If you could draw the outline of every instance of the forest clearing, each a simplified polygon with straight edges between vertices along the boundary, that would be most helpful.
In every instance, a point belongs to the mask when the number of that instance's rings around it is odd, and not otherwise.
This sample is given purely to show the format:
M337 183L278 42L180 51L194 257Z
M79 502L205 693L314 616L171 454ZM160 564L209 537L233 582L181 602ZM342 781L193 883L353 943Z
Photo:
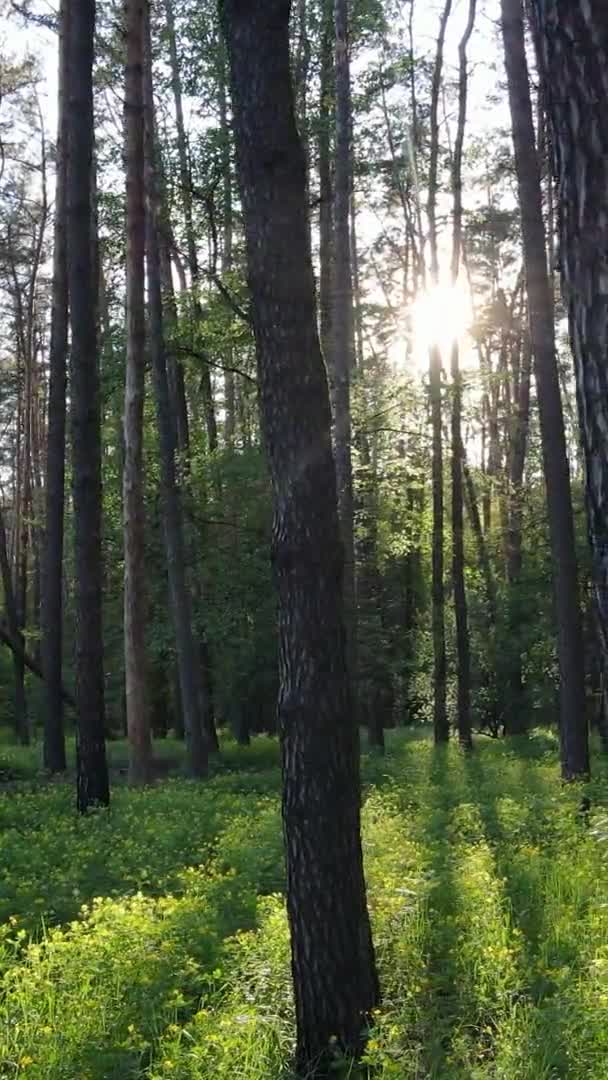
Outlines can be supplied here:
M142 791L116 787L111 810L77 819L67 784L36 786L32 754L1 749L0 762L22 773L10 794L0 796L1 862L12 869L0 883L0 954L4 988L0 1010L0 1074L40 1080L102 1080L134 1078L184 1080L266 1080L290 1076L294 1031L280 816L280 772L276 741L258 736L247 749L229 743L205 785L178 778L184 751L175 744L175 776ZM479 740L472 757L463 757L456 747L435 747L423 731L389 733L386 756L364 755L363 840L368 897L384 1001L374 1014L363 1065L357 1070L336 1052L332 1075L454 1080L553 1080L605 1080L608 1049L608 906L606 902L606 860L608 856L608 770L594 754L595 780L584 788L594 807L588 819L580 815L581 786L559 788L557 741L548 731L535 731L525 740ZM111 746L114 757L124 759L124 743Z
M287 1080L377 1080L608 1080L608 22L601 0L0 0L0 1080Z

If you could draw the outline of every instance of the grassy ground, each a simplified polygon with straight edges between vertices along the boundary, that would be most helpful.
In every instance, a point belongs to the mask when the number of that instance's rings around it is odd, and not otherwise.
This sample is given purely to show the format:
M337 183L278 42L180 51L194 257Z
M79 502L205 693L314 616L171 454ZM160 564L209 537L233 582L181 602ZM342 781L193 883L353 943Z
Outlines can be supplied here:
M0 770L14 777L10 790L0 796L0 1076L52 1080L273 1080L286 1076L293 1035L287 931L284 912L277 751L271 740L257 739L247 751L228 746L213 778L203 785L172 778L142 793L116 788L111 809L80 820L73 810L73 792L65 785L33 783L33 753L0 748ZM369 895L385 999L369 1043L366 1066L370 1076L452 1080L608 1080L608 773L598 757L589 791L593 808L588 821L578 813L582 791L560 787L555 742L546 732L519 743L479 739L475 755L465 760L454 746L436 751L425 736L395 733L384 758L365 759L364 842ZM336 1075L357 1075L337 1062ZM119 766L125 747L112 748Z

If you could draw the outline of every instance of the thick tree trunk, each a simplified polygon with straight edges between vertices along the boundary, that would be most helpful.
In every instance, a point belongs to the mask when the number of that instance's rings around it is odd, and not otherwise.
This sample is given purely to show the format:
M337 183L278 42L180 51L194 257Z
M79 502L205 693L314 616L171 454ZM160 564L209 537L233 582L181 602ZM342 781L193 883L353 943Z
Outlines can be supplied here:
M149 335L159 437L164 530L172 617L175 633L180 696L192 775L205 776L208 768L208 750L201 713L196 668L197 659L191 619L191 605L186 579L186 565L182 513L175 468L176 432L170 404L166 359L162 304L159 241L160 208L156 172L156 149L152 82L149 16L147 12L144 86L145 108L145 151L147 272L149 303Z
M145 689L147 668L145 633L146 622L143 427L145 376L144 252L145 248L143 56L144 46L144 0L125 0L126 59L124 121L126 173L126 360L124 414L123 517L124 547L124 637L126 714L129 745L129 779L132 784L144 784L150 779L152 748Z
M539 41L539 61L551 123L552 142L559 189L562 285L569 312L570 334L575 361L578 406L586 466L586 486L589 529L594 559L594 581L605 652L608 656L608 423L608 395L606 385L606 357L608 353L608 289L606 285L606 236L608 229L608 33L604 0L575 4L562 0L531 0Z
M66 767L62 687L63 619L63 559L65 476L66 393L68 336L68 301L66 229L67 135L67 111L69 88L68 42L69 32L70 0L61 0L59 12L58 126L57 135L53 271L51 301L51 331L49 355L49 378L45 526L42 581L42 654L46 685L43 757L45 767L52 772L64 771Z
M449 723L447 713L447 668L445 630L444 556L443 544L444 538L443 446L442 441L442 360L440 348L434 344L429 352L429 385L432 431L432 491L433 518L432 541L432 629L434 664L434 701L433 718L435 743L447 742L449 736ZM437 286L439 279L438 244L436 221L439 145L439 106L446 30L452 7L452 0L445 0L440 22L432 84L430 127L430 155L427 211L431 260L431 277L433 285Z
M241 0L224 0L220 5L230 56L240 184L245 215L248 262L257 349L262 419L274 494L273 558L279 593L280 673L279 717L281 725L284 785L283 804L287 857L287 894L297 1026L297 1068L302 1076L326 1075L338 1048L357 1054L363 1046L366 1021L379 996L364 883L360 835L360 791L358 734L353 715L347 665L342 591L343 561L331 443L329 396L317 329L303 150L297 132L289 67L289 0L273 0L253 8Z
M348 26L348 0L335 0L334 12L336 37L335 48L336 129L334 211L335 256L334 261L332 321L332 355L335 379L334 396L334 443L339 513L344 551L344 589L348 661L351 674L354 706L358 700L356 575L354 541L354 504L351 447L352 436L351 413L351 375L355 366L352 272L350 242L350 205L352 184L351 167L351 142L352 124Z
M457 659L457 725L460 745L467 750L472 749L470 705L470 654L467 605L464 571L463 446L461 428L462 400L462 385L459 362L459 342L454 340L451 350L452 401L451 426L452 447L451 462L452 497L452 566L456 631ZM462 160L466 121L468 84L467 47L473 31L476 12L476 0L469 0L468 19L459 47L459 96L458 119L452 170L453 212L453 229L451 267L452 286L456 285L460 271L462 244Z
M76 638L76 697L78 709L77 756L77 805L83 813L93 804L109 804L109 787L104 734L104 687L102 615L101 464L99 379L97 350L95 245L93 241L92 167L93 161L93 103L92 76L95 18L95 0L80 0L73 7L70 17L70 64L68 195L68 279L71 319L71 419L74 521Z
M540 173L535 143L529 82L525 48L522 0L501 0L503 33L522 227L531 341L535 364L551 544L553 557L560 674L560 723L562 770L565 780L585 776L589 770L588 736L585 714L583 638L578 589L576 556L570 484L556 356L552 297L547 267Z

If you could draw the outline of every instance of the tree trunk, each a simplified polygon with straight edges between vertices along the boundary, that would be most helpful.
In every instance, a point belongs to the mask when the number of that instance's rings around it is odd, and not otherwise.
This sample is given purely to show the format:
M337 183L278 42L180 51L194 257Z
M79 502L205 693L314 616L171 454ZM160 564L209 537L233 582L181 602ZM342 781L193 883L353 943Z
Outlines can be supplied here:
M102 618L101 467L99 376L97 351L95 246L93 242L92 166L93 160L93 99L92 76L95 21L95 0L78 0L70 14L69 55L70 85L68 122L69 127L68 196L68 279L71 319L71 422L74 518L76 641L76 697L78 708L77 753L77 806L84 813L93 804L109 804L109 787L104 734L104 684Z
M182 514L175 468L176 434L169 396L162 305L159 241L160 208L156 172L156 149L152 79L149 15L146 11L145 73L144 77L145 123L146 236L149 307L149 336L159 437L164 530L172 617L175 633L180 696L192 775L200 777L206 775L208 767L208 752L201 715L196 668L197 659L191 619L191 605L186 579L186 564Z
M8 627L8 631L11 641L23 643L23 637L20 630L14 589L10 566L3 510L0 509L0 567ZM26 709L24 678L25 664L21 649L15 648L13 652L13 661L15 680L15 726L18 735L25 723Z
M521 620L519 590L522 566L523 498L523 481L528 439L530 402L531 354L529 342L525 341L523 347L517 392L517 406L514 418L511 442L509 486L509 512L507 566L507 579L509 587L508 610L510 644L514 654L509 658L508 683L505 710L505 734L523 734L528 728L524 711L524 693L521 651L519 647L519 629Z
M181 77L176 37L174 14L172 0L164 0L172 84L176 116L176 129L182 204L184 216L192 294L192 312L195 323L200 324L203 318L200 296L201 278L194 225L192 201L192 183L183 110ZM209 452L214 453L218 444L214 399L209 367L203 364L201 374L201 386Z
M351 374L355 366L352 275L350 242L351 160L352 119L348 35L348 0L335 0L334 12L336 37L335 52L336 136L334 206L335 257L334 262L332 322L332 355L335 379L334 400L334 443L339 513L344 553L344 590L348 661L352 680L353 702L356 708L358 682L356 656L357 636L356 581L354 541L354 508L351 445Z
M608 656L608 501L608 395L606 391L606 357L608 353L608 290L606 284L606 233L608 226L608 127L606 105L608 98L608 41L605 6L602 0L589 0L584 4L569 4L561 0L532 0L540 47L539 60L550 117L555 165L559 189L563 289L569 312L570 334L575 362L578 407L586 467L587 512L594 563L594 582L604 649Z
M432 487L433 501L432 558L432 627L434 666L434 710L433 717L435 742L440 743L449 740L449 724L446 705L447 685L447 667L445 633L444 556L443 546L444 536L443 451L442 440L442 394L441 390L442 360L440 348L434 344L429 351L429 385L432 431ZM440 22L432 84L430 127L430 155L427 212L428 217L432 283L436 286L439 280L438 245L436 222L437 183L439 145L439 126L438 111L441 85L445 36L453 0L446 0Z
M452 566L456 631L457 659L457 725L460 745L466 750L472 750L470 703L470 654L467 603L464 573L463 450L461 426L462 400L462 385L459 362L459 342L454 339L451 350L452 404L451 427L452 446L451 465L452 495ZM459 96L458 119L452 169L453 209L453 227L451 269L451 280L454 288L459 278L462 246L462 160L466 120L468 83L467 46L473 31L476 11L476 0L469 0L468 20L459 48Z
M332 10L333 0L324 0L320 63L320 88L318 134L319 200L319 255L320 269L319 292L320 336L325 362L327 366L332 394L334 385L334 369L332 353L332 312L334 235L333 226L333 189L331 171L331 143L334 64L334 28Z
M245 217L248 265L257 349L261 410L274 496L273 560L279 591L280 676L279 710L284 776L283 805L287 860L287 895L297 1027L297 1070L308 1077L326 1075L339 1049L357 1054L363 1046L365 1024L379 996L365 891L360 835L360 791L358 732L353 717L347 664L342 592L343 562L331 441L329 395L318 335L306 194L305 161L296 126L289 66L289 1L272 0L253 9L239 0L224 0L220 5L230 56L240 185Z
M588 741L585 714L583 643L569 472L556 358L552 296L547 267L540 173L535 143L529 82L525 48L522 0L501 0L504 45L520 206L527 285L530 331L537 384L544 467L554 572L560 675L560 724L562 771L565 780L586 776L589 771Z
M69 87L68 51L70 0L61 0L59 12L58 126L57 135L53 270L51 300L51 331L49 355L49 382L45 523L45 539L43 551L42 596L42 653L46 684L46 711L44 725L43 762L50 772L64 771L66 767L62 688L63 614L63 549L64 527L66 400L68 334L67 248L66 244L67 110Z
M143 429L145 374L144 254L145 246L143 58L144 42L144 0L125 0L126 53L124 121L126 174L126 357L124 418L123 514L124 550L124 637L126 714L129 745L129 781L133 784L145 784L150 778L152 749L145 688L147 667L145 633L146 618Z
M231 140L228 120L226 74L226 66L223 42L217 42L220 55L219 82L219 104L221 139L222 169L223 236L221 269L223 278L232 271L233 248L233 221L231 156L230 152ZM236 407L234 373L228 369L233 365L232 347L227 352L227 366L224 376L225 411L224 436L226 447L230 449L234 448L236 424Z

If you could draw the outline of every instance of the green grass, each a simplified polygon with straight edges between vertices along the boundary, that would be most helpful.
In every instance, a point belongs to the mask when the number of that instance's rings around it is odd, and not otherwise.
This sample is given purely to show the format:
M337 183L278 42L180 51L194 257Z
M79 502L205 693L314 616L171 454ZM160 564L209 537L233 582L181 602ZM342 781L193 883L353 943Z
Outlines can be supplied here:
M141 793L117 786L111 809L80 820L74 812L72 788L37 778L35 752L0 750L26 778L0 797L0 1076L58 1080L272 1080L287 1076L293 1038L288 939L284 908L277 747L270 739L257 739L248 750L229 744L205 785L174 777ZM436 750L422 734L392 733L386 756L365 758L364 846L369 897L384 994L362 1070L337 1069L336 1075L452 1080L607 1080L608 1068L608 774L596 754L590 822L579 815L581 788L560 786L555 739L543 731L523 742L478 739L475 756L464 758L455 746ZM124 744L112 747L115 765L124 760Z

